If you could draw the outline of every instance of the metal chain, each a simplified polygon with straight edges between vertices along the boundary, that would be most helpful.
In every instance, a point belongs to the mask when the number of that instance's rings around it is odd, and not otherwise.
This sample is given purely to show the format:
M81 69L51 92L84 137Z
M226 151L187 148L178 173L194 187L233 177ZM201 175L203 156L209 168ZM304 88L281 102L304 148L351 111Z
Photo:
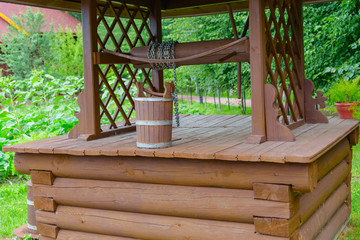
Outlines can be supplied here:
M175 59L175 46L177 42L171 41L170 42L156 43L151 43L148 50L147 57L150 59ZM150 63L152 69L157 70L169 69L173 69L174 77L174 83L175 87L174 92L172 95L174 99L175 116L176 120L176 126L179 127L180 125L179 111L178 104L178 95L177 84L176 65L173 61L169 63Z

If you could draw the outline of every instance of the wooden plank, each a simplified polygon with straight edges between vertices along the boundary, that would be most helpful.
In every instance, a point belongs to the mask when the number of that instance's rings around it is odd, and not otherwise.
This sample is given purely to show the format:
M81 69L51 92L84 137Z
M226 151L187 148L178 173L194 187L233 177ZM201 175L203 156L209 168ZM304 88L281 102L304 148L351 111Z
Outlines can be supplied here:
M255 232L262 234L270 235L274 236L289 237L299 228L300 224L300 217L297 215L289 219L274 218L254 217Z
M351 166L345 161L343 161L335 168L324 177L318 184L317 188L311 193L306 193L300 197L300 206L299 213L301 218L301 222L304 223L316 210L331 194L347 177L351 170Z
M47 224L39 222L37 222L37 232L41 235L52 238L56 238L60 228L55 225Z
M107 235L90 233L86 232L82 232L66 230L60 230L57 237L57 240L138 240L138 239L122 237L111 236Z
M264 15L265 4L265 0L253 0L249 2L249 16L250 24L249 28L251 41L250 42L250 51L251 73L251 85L252 127L252 135L248 139L248 143L261 143L266 141L265 102L265 96L264 83L267 77L266 70L266 65L265 61L266 57L266 49L265 26L265 13Z
M289 202L293 202L296 195L292 190L291 186L289 185L270 184L268 183L254 183L253 187L254 191L254 198L256 199L260 199L272 201Z
M351 212L349 208L344 204L336 213L332 218L328 224L326 225L315 239L316 240L322 240L335 239L338 234L340 234L339 230L341 230L341 228L346 222L349 218Z
M358 144L359 142L359 128L356 128L355 130L348 135L348 139L349 139L351 145L354 146Z
M54 199L48 197L34 196L34 206L37 210L38 209L49 211L53 211L52 212L56 211L57 204L54 200ZM44 186L42 185L33 185L36 186Z
M292 215L293 209L293 203L258 200L254 199L253 191L249 190L230 189L203 187L194 187L151 184L88 180L61 178L57 178L53 186L49 187L38 185L34 185L34 192L35 196L45 198L52 198L60 205L123 211L151 214L184 217L253 223L253 216L258 216L284 218L288 218Z
M343 205L347 207L344 203L347 197L350 192L350 188L349 188L343 183L339 188L335 190L332 194L314 213L301 227L299 233L300 239L314 239L321 230L332 217L339 208Z
M316 181L317 170L308 164L294 164L254 163L244 162L214 161L183 159L159 158L127 157L118 157L88 156L84 157L65 155L50 155L42 154L38 155L30 154L15 154L15 166L19 173L28 174L31 168L50 170L58 177L63 177L89 179L138 182L176 185L207 186L246 189L253 189L253 182L265 182L277 184L288 184L293 186L294 191L306 192L310 192L314 186L313 179Z
M106 232L108 235L144 239L171 240L183 240L190 239L207 240L211 239L224 240L237 240L241 238L252 240L283 240L287 238L282 238L260 235L255 233L254 225L250 224L230 222L214 221L187 218L183 218L143 214L124 212L103 210L63 206L59 206L54 216L45 211L37 211L36 217L40 223L45 219L53 219L60 228L70 230L86 232L90 230L94 233L99 234Z
M349 141L345 138L335 146L317 160L318 174L318 178L319 180L323 177L332 169L348 156L351 152Z
M63 136L58 136L51 138L43 139L30 142L23 143L10 146L6 146L2 148L2 151L5 152L14 152L25 153L25 151L29 152L30 153L38 153L37 148L38 150L38 146L42 146L41 145L50 143L54 141L61 141L67 139L67 135L61 135Z
M37 184L52 185L55 177L54 176L51 171L39 170L32 170L31 168L30 172L31 180L32 184Z

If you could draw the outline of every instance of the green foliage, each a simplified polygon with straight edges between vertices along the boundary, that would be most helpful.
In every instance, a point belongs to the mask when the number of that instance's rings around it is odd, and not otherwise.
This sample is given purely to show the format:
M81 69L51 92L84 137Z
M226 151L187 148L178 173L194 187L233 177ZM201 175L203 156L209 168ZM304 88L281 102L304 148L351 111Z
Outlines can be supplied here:
M27 214L27 209L26 200L27 196L26 183L27 178L23 178L16 180L8 181L4 184L0 186L0 238L13 236L13 230L20 226L26 224Z
M45 61L43 68L45 72L54 76L58 78L67 78L68 76L72 76L83 77L83 53L82 30L80 24L74 34L71 29L67 28L64 32L61 28L58 33L54 34L51 40L51 45L50 50L53 54L50 58Z
M59 33L54 33L51 26L50 31L45 33L40 31L46 26L43 13L38 12L34 12L28 9L26 13L19 16L13 16L14 22L26 31L23 32L12 26L9 26L9 33L3 36L3 41L6 45L1 46L1 51L5 53L0 55L0 60L5 63L10 67L10 71L14 73L13 77L16 79L24 79L29 78L32 71L43 71L58 78L65 78L69 76L83 77L83 71L82 32L80 24L74 35L71 29L59 29Z
M0 133L0 147L20 142L32 141L41 138L50 137L66 133L78 122L73 114L78 108L75 98L76 94L80 92L82 87L83 79L75 77L68 77L63 80L41 72L32 72L29 79L17 79L5 77L0 78L0 101L1 105L0 110L0 127L2 130ZM13 164L13 154L0 152L0 182L9 176L16 174Z
M328 90L328 94L330 102L334 103L335 102L343 102L345 103L356 102L360 101L360 77L359 77L354 80L349 80L341 79L337 82L333 84L331 88Z
M336 2L329 3L308 5L304 7L304 34L305 62L306 76L314 81L317 87L322 87L329 88L333 82L338 78L342 78L349 80L360 75L360 0L345 0Z
M53 34L52 30L45 34L41 35L41 29L46 25L43 16L40 12L32 12L29 8L25 14L21 13L20 17L16 16L13 17L13 21L26 32L20 31L11 25L9 27L9 32L3 36L3 41L6 45L1 46L1 50L4 54L0 54L0 60L6 63L10 68L16 78L26 78L33 69L39 69L44 63L48 59L52 57L52 52L49 51Z

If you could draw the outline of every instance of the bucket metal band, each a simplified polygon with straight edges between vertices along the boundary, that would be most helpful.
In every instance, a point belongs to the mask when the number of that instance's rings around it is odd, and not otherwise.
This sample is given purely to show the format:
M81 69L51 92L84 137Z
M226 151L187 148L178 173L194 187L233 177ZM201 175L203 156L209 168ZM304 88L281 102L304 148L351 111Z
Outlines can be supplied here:
M32 225L28 223L27 224L28 229L35 231L37 231L37 227Z
M35 206L34 205L34 201L32 201L28 199L27 200L27 205Z
M173 98L134 98L135 101L148 102L164 102L173 101Z
M172 146L172 142L161 143L151 144L150 144L138 142L136 143L137 147L142 148L161 148L170 147Z
M173 121L172 120L158 121L142 120L137 120L136 123L136 125L140 125L155 126L172 125L173 123Z

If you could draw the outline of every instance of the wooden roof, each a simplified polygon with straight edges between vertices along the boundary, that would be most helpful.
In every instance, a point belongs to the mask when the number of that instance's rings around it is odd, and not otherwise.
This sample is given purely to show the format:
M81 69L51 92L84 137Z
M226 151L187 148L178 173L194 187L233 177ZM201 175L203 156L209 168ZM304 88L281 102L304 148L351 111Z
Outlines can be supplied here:
M3 147L3 151L11 151L20 153L49 154L62 154L86 156L134 156L168 158L179 158L232 161L267 162L283 163L287 162L300 163L311 163L359 127L359 121L352 119L341 119L337 117L330 118L329 124L306 124L292 131L296 137L296 142L280 142L268 141L262 144L247 144L246 139L251 133L251 117L238 115L181 115L181 126L173 129L173 147L161 149L142 149L136 147L136 133L132 132L87 142L79 139L68 139L66 135L11 146Z
M162 18L169 18L191 16L207 15L212 14L228 13L227 3L230 3L234 11L243 11L248 9L248 0L205 0L162 0ZM32 6L45 7L62 10L73 11L77 11L77 12L81 10L81 0L0 0L1 2L5 2L22 4ZM119 0L119 2L132 3L136 3L141 6L149 7L152 1L150 0ZM304 3L307 4L327 2L336 1L334 0L304 0ZM97 0L100 2L105 0Z

